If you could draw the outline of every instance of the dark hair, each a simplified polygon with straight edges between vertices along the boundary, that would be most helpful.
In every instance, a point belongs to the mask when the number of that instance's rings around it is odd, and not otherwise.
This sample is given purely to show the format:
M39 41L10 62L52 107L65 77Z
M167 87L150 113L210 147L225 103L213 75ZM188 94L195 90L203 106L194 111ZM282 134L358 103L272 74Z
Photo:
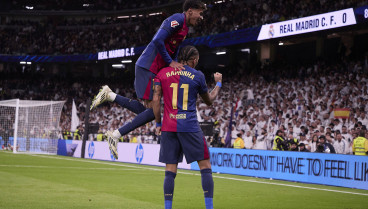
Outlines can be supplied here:
M183 11L185 12L191 8L194 9L199 9L206 10L207 8L205 4L199 0L186 0L183 4Z
M365 137L365 130L360 130L359 133L360 138L361 137Z
M178 61L181 62L183 61L186 62L192 59L196 56L199 56L199 52L198 51L194 46L189 45L184 47L180 50L178 57Z

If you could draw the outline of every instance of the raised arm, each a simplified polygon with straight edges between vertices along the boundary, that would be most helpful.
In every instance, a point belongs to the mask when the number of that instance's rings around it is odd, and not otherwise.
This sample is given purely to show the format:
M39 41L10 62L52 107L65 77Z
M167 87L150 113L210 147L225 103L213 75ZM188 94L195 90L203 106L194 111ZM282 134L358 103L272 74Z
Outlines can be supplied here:
M212 105L213 101L215 100L218 95L219 92L222 85L222 74L217 72L214 75L214 79L216 83L216 85L214 89L209 93L202 94L200 95L206 105L207 104L208 106Z

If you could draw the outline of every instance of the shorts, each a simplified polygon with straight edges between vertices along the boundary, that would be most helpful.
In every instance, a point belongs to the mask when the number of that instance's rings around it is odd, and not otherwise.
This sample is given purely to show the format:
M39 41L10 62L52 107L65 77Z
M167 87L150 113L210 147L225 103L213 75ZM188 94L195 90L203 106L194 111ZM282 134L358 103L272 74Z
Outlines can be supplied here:
M159 162L170 164L176 164L183 161L183 154L184 154L188 165L193 162L202 160L209 159L209 150L203 133L204 132L200 131L198 132L162 132L161 135L160 149Z
M156 75L150 71L144 68L135 65L135 78L134 85L137 96L139 99L152 100L153 94L154 81L152 80L154 79Z

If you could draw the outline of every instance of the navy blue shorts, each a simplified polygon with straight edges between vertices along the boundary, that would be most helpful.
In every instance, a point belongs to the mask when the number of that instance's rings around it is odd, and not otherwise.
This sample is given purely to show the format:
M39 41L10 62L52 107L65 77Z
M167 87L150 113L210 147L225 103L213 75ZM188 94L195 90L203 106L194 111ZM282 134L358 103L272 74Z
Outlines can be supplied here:
M148 100L152 100L153 94L154 81L152 80L154 79L156 75L150 71L144 68L135 65L135 78L134 85L136 93L138 98Z
M207 146L203 132L199 131L194 133L190 132L162 132L161 135L160 151L159 162L170 164L176 164L182 162L184 153L187 163L189 164L193 162L202 160L209 159L209 150Z

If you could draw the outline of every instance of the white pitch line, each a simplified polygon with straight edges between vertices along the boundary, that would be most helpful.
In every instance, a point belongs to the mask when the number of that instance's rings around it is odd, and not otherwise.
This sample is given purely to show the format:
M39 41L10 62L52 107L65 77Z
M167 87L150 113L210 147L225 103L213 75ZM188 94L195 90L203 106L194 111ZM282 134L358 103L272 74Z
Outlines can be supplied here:
M96 168L78 167L67 167L49 166L43 166L25 165L0 165L0 167L9 167L26 168L55 168L70 169L87 170L118 170L122 171L129 170L139 170L141 169L135 168L101 168Z
M314 190L324 191L340 193L357 195L368 196L368 194L362 193L343 191L339 190L325 189L319 188L309 187L294 185L279 183L260 181L251 180L234 178L228 177L224 177L215 175L212 177L222 179L239 181L257 183L275 185L280 186L284 186L298 188ZM80 159L74 158L69 158L71 159L65 158L56 157L37 155L31 155L33 156L40 157L57 159L68 160L83 162L87 162L91 163L102 164L117 166L127 167L145 169L157 171L164 171L163 169L159 169L144 167L129 165L123 165L98 161L88 161ZM195 175L200 176L200 174L184 172L180 171L178 173L190 175Z

